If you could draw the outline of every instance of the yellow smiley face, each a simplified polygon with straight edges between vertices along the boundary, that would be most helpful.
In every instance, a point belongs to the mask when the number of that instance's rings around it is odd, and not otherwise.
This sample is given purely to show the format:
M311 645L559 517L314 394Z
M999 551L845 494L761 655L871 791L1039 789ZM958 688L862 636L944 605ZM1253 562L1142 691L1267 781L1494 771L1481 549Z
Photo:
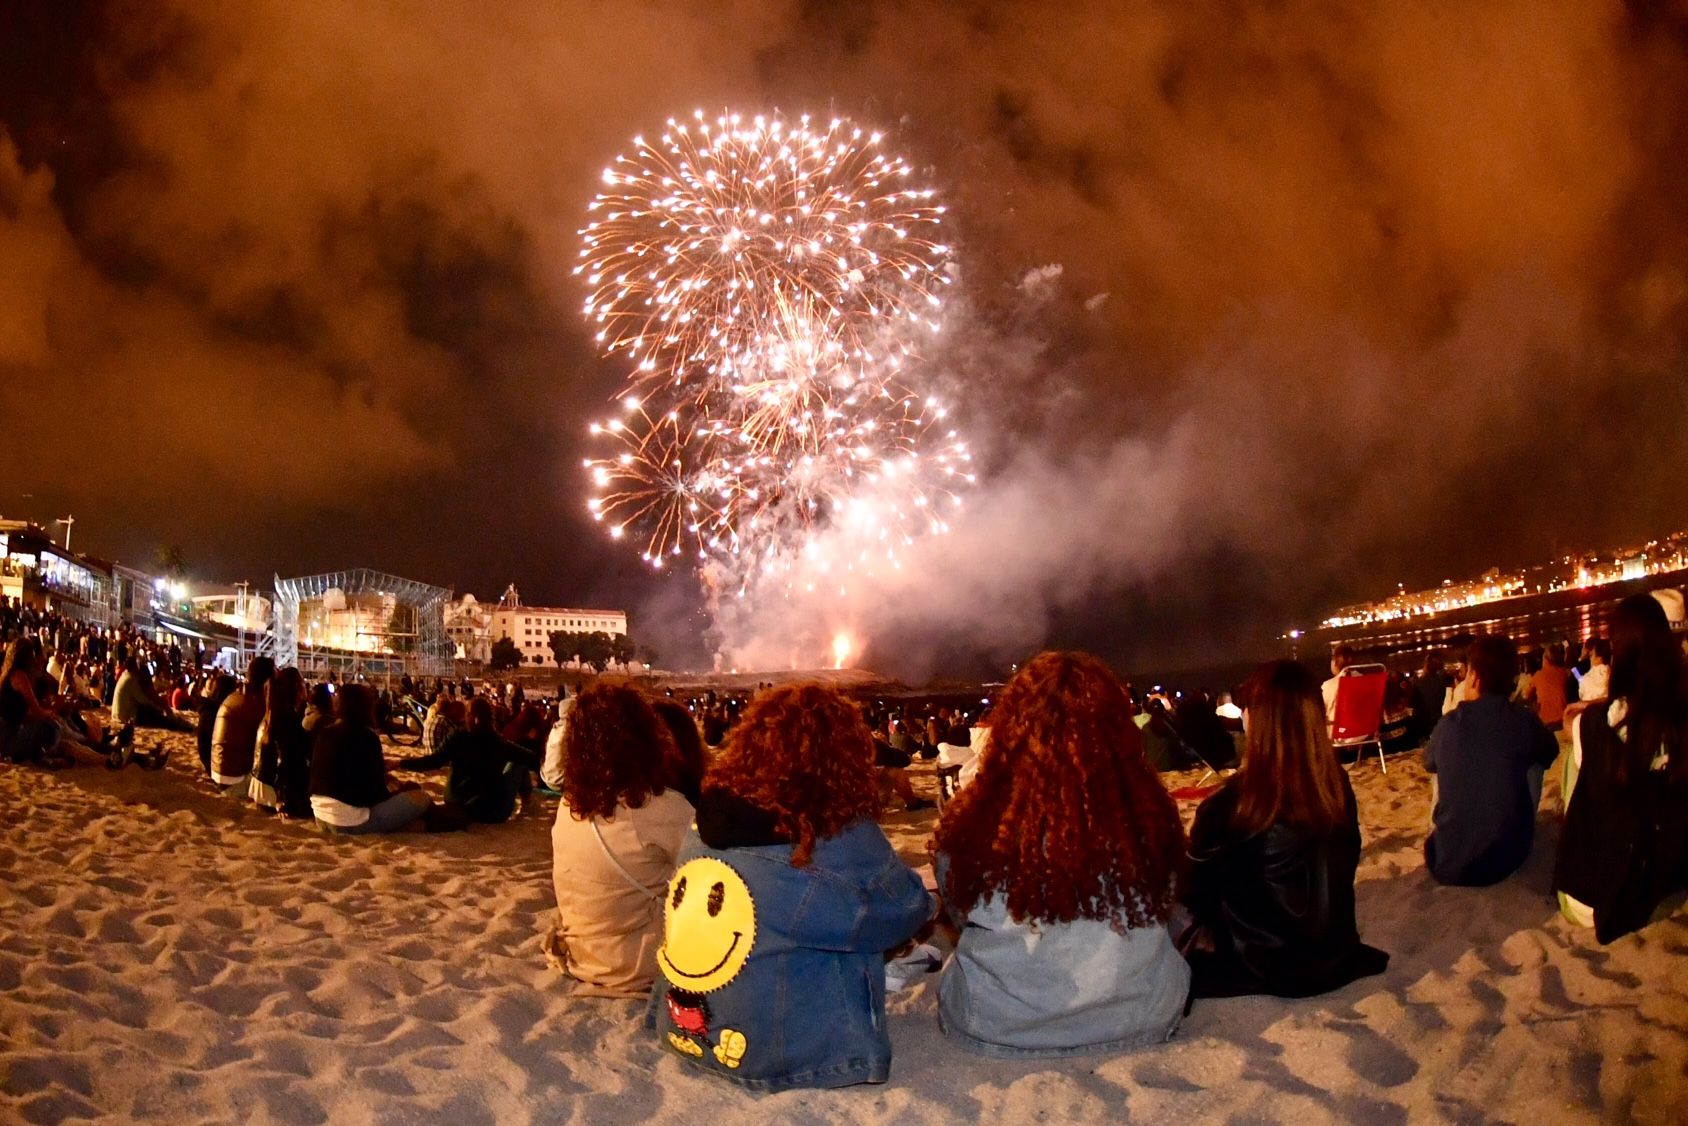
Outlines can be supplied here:
M755 911L748 887L732 867L713 857L699 857L683 865L671 880L666 901L664 942L657 955L660 970L676 988L697 993L715 991L735 979L747 959L755 941Z

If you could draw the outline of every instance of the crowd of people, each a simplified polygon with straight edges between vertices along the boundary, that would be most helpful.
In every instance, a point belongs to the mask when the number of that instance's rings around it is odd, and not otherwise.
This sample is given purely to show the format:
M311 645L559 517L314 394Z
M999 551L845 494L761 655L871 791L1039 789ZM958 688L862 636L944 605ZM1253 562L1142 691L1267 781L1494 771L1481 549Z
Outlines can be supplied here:
M1015 673L980 728L988 734L974 775L944 809L931 845L935 889L899 859L876 822L885 796L877 734L863 710L833 690L811 685L774 688L753 698L703 771L695 799L678 792L691 767L649 701L625 686L592 686L575 701L564 734L562 797L552 837L558 915L549 947L581 993L651 998L650 1019L662 1043L695 1064L758 1091L885 1080L892 1056L884 1015L887 958L947 949L938 987L940 1025L958 1043L992 1056L1061 1056L1129 1048L1170 1038L1195 998L1259 993L1306 997L1384 970L1388 956L1360 941L1352 891L1361 845L1355 800L1325 732L1318 684L1302 665L1284 661L1263 668L1247 689L1250 738L1242 769L1202 806L1187 839L1174 802L1145 755L1134 701L1113 672L1089 655L1044 653Z
M101 761L128 744L136 726L188 730L188 721L174 714L170 702L177 689L190 678L189 663L203 661L203 651L185 652L178 644L158 644L131 628L106 628L24 605L21 601L0 595L0 637L8 641L0 682L0 755L59 767L80 760ZM107 711L111 724L102 723L99 711Z
M1321 680L1292 659L1265 664L1233 695L1242 748L1237 767L1203 799L1187 832L1148 748L1156 722L1178 723L1165 701L1143 705L1105 664L1090 655L1049 652L1019 667L986 713L857 703L822 685L769 686L748 698L677 700L604 679L553 702L404 684L397 701L429 695L418 756L390 759L381 741L382 709L396 704L365 683L307 685L298 672L255 659L240 680L210 672L199 686L198 723L207 785L343 835L503 821L545 792L558 799L551 834L556 916L543 945L578 995L648 998L647 1022L659 1044L696 1066L755 1091L886 1081L893 1052L885 1014L888 969L931 968L942 1031L966 1049L997 1057L1056 1057L1122 1050L1169 1039L1196 1002L1239 995L1314 996L1385 971L1390 956L1362 941L1354 886L1362 845L1355 794L1332 744ZM1441 883L1487 886L1515 874L1532 848L1543 771L1563 759L1565 818L1553 878L1566 916L1610 942L1673 908L1688 882L1688 687L1683 646L1659 600L1641 596L1617 606L1608 643L1589 647L1590 669L1607 668L1602 693L1571 704L1556 652L1521 677L1516 646L1501 636L1478 636L1423 752L1436 786L1425 867ZM38 629L18 631L0 674L0 743L21 761L58 742L35 724L63 722ZM878 822L917 757L970 756L930 840L931 882L899 858ZM447 771L444 803L393 777L392 769ZM116 665L159 656L131 643ZM1546 717L1553 709L1571 744L1563 750Z

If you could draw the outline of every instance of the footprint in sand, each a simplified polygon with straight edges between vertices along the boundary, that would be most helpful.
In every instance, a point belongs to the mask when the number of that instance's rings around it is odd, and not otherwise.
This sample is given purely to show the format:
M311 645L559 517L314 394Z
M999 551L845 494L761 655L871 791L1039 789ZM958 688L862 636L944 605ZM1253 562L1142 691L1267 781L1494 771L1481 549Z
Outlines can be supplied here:
M260 887L249 887L242 891L240 897L245 902L256 907L274 907L284 903L293 898L295 894L291 889Z
M1179 1093L1192 1093L1202 1090L1200 1086L1162 1065L1157 1063L1140 1065L1131 1072L1131 1080L1137 1086L1157 1090Z
M239 913L225 907L211 907L204 911L201 917L203 921L215 927L233 929L244 929L244 924Z
M32 1099L18 1108L19 1120L30 1123L56 1124L74 1119L91 1120L101 1117L102 1112L85 1098L62 1091L54 1091Z
M96 933L99 941L108 944L139 944L142 939L131 923L116 910L105 912L100 919Z
M120 876L108 875L103 875L94 878L89 882L124 896L137 896L145 892L145 885L137 881Z
M1402 1085L1416 1076L1420 1066L1411 1056L1379 1035L1375 1030L1362 1023L1341 1023L1333 1026L1350 1041L1347 1053L1349 1066L1360 1077L1380 1087L1390 1088Z
M1577 947L1572 950L1573 955L1583 962L1592 975L1600 979L1620 986L1626 990L1634 990L1640 986L1642 980L1635 975L1626 971L1612 971L1604 968L1611 957L1607 952L1595 949Z
M62 908L51 913L41 928L51 934L78 939L86 937L84 927L72 910Z
M401 943L387 951L388 955L408 961L420 961L429 960L435 957L433 949L429 944L419 939L412 939Z

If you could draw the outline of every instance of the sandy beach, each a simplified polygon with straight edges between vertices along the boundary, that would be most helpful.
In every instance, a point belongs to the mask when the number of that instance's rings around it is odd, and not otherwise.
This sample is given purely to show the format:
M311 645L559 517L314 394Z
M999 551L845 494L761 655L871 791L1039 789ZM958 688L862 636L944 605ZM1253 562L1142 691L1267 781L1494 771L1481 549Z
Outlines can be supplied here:
M1324 997L1292 1002L1261 998L1199 1003L1171 1044L1131 1054L1027 1065L984 1060L948 1044L936 1027L935 979L891 999L895 1062L888 1086L755 1097L690 1072L641 1029L641 1004L572 998L537 946L552 903L548 831L553 805L537 805L507 825L456 834L334 839L215 797L200 787L191 737L172 737L172 761L164 773L79 767L56 774L0 765L0 800L7 812L0 848L0 1120L42 1123L101 1118L178 1122L629 1122L1270 1121L1678 1121L1688 1082L1688 911L1606 948L1559 919L1546 890L1558 828L1544 811L1534 855L1521 874L1491 890L1440 888L1428 879L1420 859L1430 791L1415 754L1353 768L1366 844L1357 894L1363 937L1392 953L1390 971ZM933 814L892 815L885 826L908 861L922 863Z

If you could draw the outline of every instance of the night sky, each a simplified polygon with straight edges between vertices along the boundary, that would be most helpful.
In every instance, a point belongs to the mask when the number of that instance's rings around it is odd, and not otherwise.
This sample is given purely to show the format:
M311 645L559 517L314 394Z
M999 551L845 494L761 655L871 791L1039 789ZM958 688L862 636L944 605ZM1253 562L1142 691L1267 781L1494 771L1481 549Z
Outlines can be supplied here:
M598 173L636 134L693 109L838 113L876 124L947 198L962 281L930 377L948 388L985 468L968 516L864 624L875 665L901 672L969 671L1047 642L1088 646L1127 666L1222 658L1340 601L1688 526L1688 3L1567 0L1504 5L1350 2L811 3L153 2L0 5L0 513L43 520L74 512L76 547L144 564L161 544L180 544L196 576L231 581L366 565L494 598L512 580L530 601L628 606L636 633L676 660L702 653L699 599L686 575L652 575L586 517L581 456L621 372L589 346L571 267Z

